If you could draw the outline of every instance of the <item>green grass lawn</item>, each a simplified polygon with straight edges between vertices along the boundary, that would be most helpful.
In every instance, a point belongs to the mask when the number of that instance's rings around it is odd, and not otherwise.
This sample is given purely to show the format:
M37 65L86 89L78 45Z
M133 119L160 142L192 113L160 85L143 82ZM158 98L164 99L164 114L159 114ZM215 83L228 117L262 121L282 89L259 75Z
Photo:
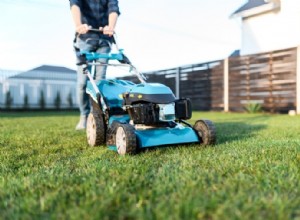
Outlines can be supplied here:
M78 117L76 113L41 113L0 113L0 219L156 219L160 220L173 219L300 219L300 116L252 114L235 114L194 112L192 123L197 119L204 118L214 121L217 129L218 143L215 147L186 146L161 148L146 151L134 156L121 156L105 147L92 148L86 145L85 132L78 132L74 130Z

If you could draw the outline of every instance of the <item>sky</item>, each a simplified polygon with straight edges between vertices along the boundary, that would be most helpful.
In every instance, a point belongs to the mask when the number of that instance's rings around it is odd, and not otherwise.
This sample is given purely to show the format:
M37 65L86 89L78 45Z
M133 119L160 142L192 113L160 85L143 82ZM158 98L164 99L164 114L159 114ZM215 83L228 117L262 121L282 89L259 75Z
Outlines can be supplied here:
M144 72L171 68L226 58L235 50L240 48L241 40L241 28L240 21L236 18L231 20L230 15L247 1L243 0L118 0L121 14L118 20L116 31L119 46L139 70ZM28 70L43 65L53 65L76 69L75 60L72 44L74 29L68 1L58 0L0 0L1 11L0 16L0 70Z

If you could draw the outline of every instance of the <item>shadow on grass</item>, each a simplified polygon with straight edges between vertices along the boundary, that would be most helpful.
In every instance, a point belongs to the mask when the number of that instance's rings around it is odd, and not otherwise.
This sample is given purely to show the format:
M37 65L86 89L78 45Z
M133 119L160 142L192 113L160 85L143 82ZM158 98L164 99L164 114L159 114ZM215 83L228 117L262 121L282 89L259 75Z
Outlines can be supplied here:
M217 144L221 144L235 141L248 139L253 137L260 131L264 130L267 126L264 124L253 124L245 122L223 122L219 123L216 123L217 133Z
M213 121L215 125L217 132L217 144L221 144L235 141L239 140L243 140L255 137L257 133L267 128L267 122L275 115L265 114L229 114L225 117L221 117L219 122ZM195 123L196 119L194 118L189 122L193 125Z

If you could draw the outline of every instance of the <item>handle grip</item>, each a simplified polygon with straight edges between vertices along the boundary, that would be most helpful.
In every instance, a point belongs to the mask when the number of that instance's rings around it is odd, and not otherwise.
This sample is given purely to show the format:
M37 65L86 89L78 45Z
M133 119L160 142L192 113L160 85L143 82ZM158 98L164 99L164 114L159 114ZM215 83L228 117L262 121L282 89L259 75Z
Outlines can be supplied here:
M94 28L90 28L89 31L92 32L96 32L106 36L103 31L103 30L98 29ZM111 36L112 40L112 43L116 44L115 36L114 38L115 33Z

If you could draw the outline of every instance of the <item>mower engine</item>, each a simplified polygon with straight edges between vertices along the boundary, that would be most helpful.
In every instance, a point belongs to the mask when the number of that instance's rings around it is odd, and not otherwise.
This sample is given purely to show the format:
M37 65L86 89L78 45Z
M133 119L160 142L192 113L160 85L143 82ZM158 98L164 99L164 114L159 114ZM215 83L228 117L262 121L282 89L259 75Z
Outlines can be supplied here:
M123 95L125 102L125 108L128 110L130 117L134 124L153 125L158 125L167 123L172 121L190 119L192 114L191 103L189 99L182 99L176 100L176 99L169 87L162 84L154 83L150 83L148 84L139 84L131 89L131 91L124 94Z

